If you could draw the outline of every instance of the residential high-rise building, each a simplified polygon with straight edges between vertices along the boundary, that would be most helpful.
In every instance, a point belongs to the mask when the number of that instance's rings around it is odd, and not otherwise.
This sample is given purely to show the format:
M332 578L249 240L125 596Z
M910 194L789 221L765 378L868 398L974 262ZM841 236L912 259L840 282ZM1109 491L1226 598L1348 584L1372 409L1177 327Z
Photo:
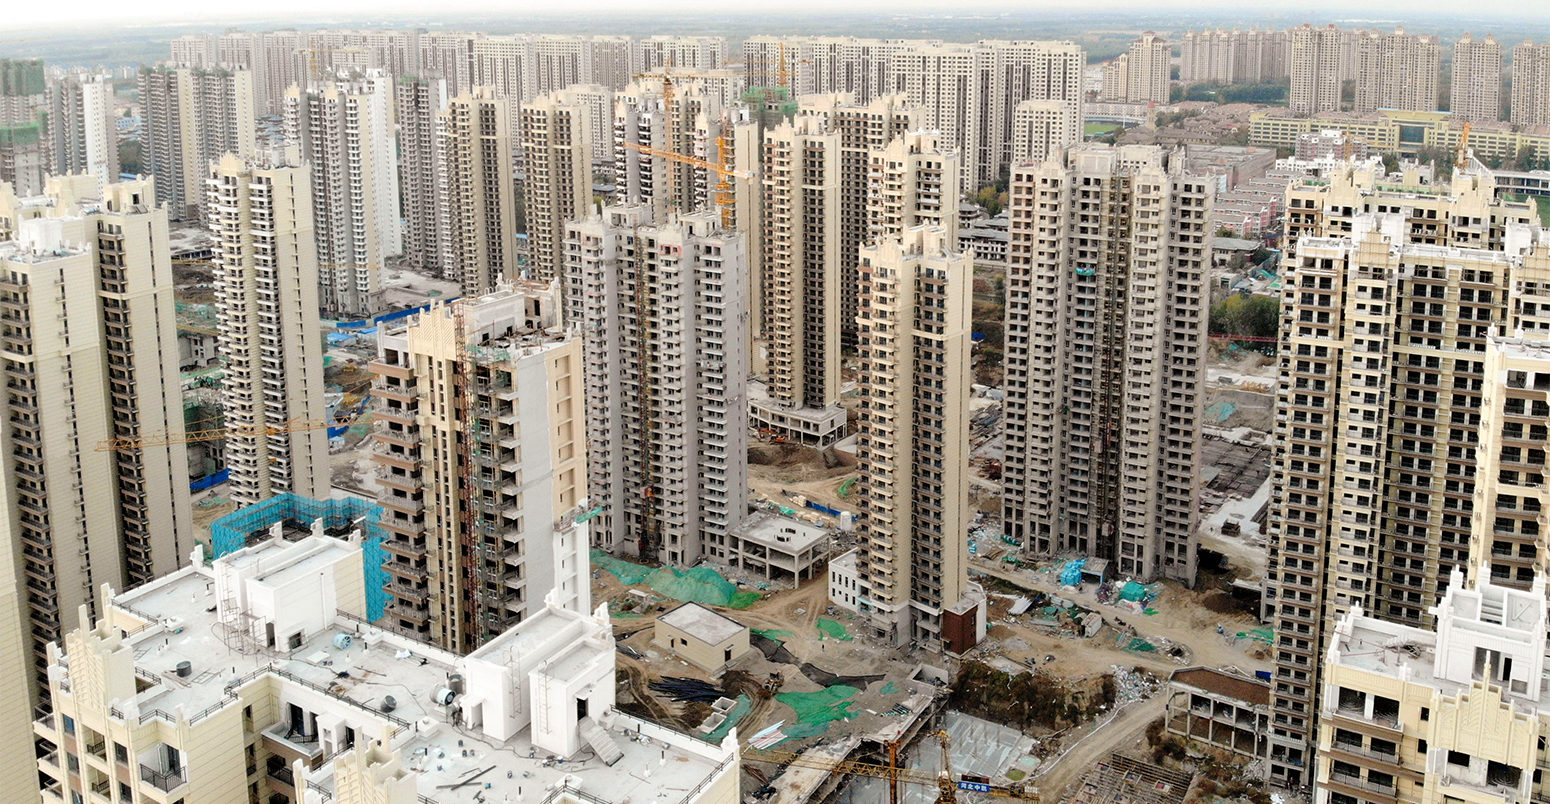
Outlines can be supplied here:
M1464 121L1498 121L1501 117L1502 47L1491 34L1480 40L1476 40L1466 33L1454 43L1451 71L1450 110L1454 119Z
M1210 232L1207 225L1216 181L1184 173L1183 160L1153 146L1085 146L1069 150L1066 162L1017 167L1011 180L1011 224L1007 270L1005 450L1003 517L1005 533L1033 555L1077 553L1109 560L1121 576L1146 580L1173 579L1190 586L1195 582L1201 398L1209 296Z
M1356 40L1357 70L1355 77L1355 112L1360 113L1374 112L1382 107L1413 111L1429 111L1437 108L1440 73L1440 50L1436 37L1407 35L1401 27L1392 33L1366 32Z
M272 164L252 164L230 153L212 167L207 181L208 227L215 240L212 259L218 308L218 351L226 363L221 395L227 427L234 429L224 444L232 500L245 507L286 491L321 500L331 494L326 430L317 253L310 172L307 168Z
M636 73L656 72L668 67L695 70L712 70L721 68L728 63L728 46L724 37L712 36L656 35L635 41L632 71Z
M611 138L612 126L600 131L592 107L573 100L569 90L560 90L523 106L521 111L520 140L524 168L523 187L524 217L528 236L529 270L534 278L546 281L558 279L565 294L565 243L566 223L587 216L592 204L592 143L600 137Z
M83 606L96 611L99 585L135 586L174 570L194 542L185 447L174 437L183 429L167 213L158 207L149 180L100 187L95 176L81 175L51 179L45 203L29 204L26 214L0 209L0 216L19 218L11 242L0 243L0 338L5 341L4 366L9 376L6 429L0 435L3 455L6 557L0 585L15 591L0 612L0 633L10 635L0 650L0 662L14 670L10 692L0 696L0 735L30 767L32 737L15 728L48 689L46 646L61 637L68 613ZM9 792L34 776L1 759L0 788ZM0 198L0 208L16 205L14 197Z
M142 69L138 82L143 123L142 128L143 163L155 179L159 199L169 205L173 219L199 218L205 178L210 166L228 152L245 159L255 154L256 129L252 74L245 70L154 67Z
M0 182L9 183L20 197L42 195L50 157L46 123L47 96L43 62L39 60L0 59Z
M984 102L988 123L986 141L979 146L985 162L979 184L991 183L1000 178L1011 164L1017 129L1017 107L1025 101L1059 101L1074 109L1077 121L1082 119L1085 100L1083 77L1086 65L1086 55L1076 43L1069 41L1005 41L983 40L977 45L991 54L993 72L990 95ZM1082 134L1078 127L1066 132L1062 147L1080 142Z
M1550 443L1550 399L1536 381L1550 384L1550 332L1546 329L1545 282L1550 279L1550 250L1542 246L1525 254L1522 264L1514 265L1508 326L1514 337L1501 337L1493 332L1487 339L1476 473L1472 510L1482 514L1473 518L1467 575L1478 584L1488 579L1494 584L1528 591L1550 566L1550 545L1537 520L1549 498L1544 489L1544 475L1550 467L1543 458ZM1525 309L1534 311L1533 320L1514 330L1511 322Z
M1131 43L1128 53L1129 57L1126 74L1126 101L1134 103L1149 103L1166 104L1169 99L1169 91L1171 67L1171 44L1158 34L1148 31Z
M1122 53L1103 65L1100 97L1105 101L1126 103L1129 87L1129 70L1130 54Z
M1295 115L1312 115L1324 112L1340 110L1343 73L1341 60L1343 32L1334 26L1318 27L1304 24L1290 30L1289 37L1288 71L1290 78L1288 110Z
M1320 664L1336 622L1357 606L1374 617L1426 628L1452 569L1466 565L1477 485L1484 363L1489 329L1506 323L1511 286L1535 212L1531 204L1498 200L1490 173L1477 169L1456 173L1452 183L1419 192L1388 186L1380 164L1348 164L1317 182L1294 182L1287 192L1287 277L1282 300L1281 376L1267 530L1271 545L1264 608L1278 632L1269 762L1271 783L1295 789L1313 782L1315 714L1324 703ZM1413 168L1393 181L1423 187L1426 177Z
M117 182L120 172L111 78L107 75L72 74L51 82L49 88L48 132L50 139L50 174L90 173L104 183Z
M1014 108L1010 166L1016 167L1052 158L1062 149L1081 141L1083 134L1079 109L1072 102L1057 100L1022 101Z
M1531 42L1524 42L1513 47L1512 58L1511 97L1509 119L1514 125L1529 126L1550 125L1550 43L1536 45Z
M1182 36L1180 46L1180 82L1186 85L1198 83L1229 84L1245 84L1277 81L1287 77L1287 51L1289 47L1289 35L1287 31L1253 29L1226 31L1219 29L1186 32Z
M464 654L542 609L547 597L568 609L586 612L588 588L577 580L561 544L586 490L586 469L581 346L579 338L562 333L559 295L555 287L523 285L433 309L380 336L375 393L382 399L374 455L387 540L390 603L386 614L392 628Z
M454 268L442 262L443 239L447 234L442 227L445 212L442 206L446 199L441 141L438 131L439 122L448 107L447 87L445 79L406 76L396 79L396 114L399 149L398 167L401 206L403 218L403 253L408 265L442 276L454 272Z
M569 224L567 239L576 243L568 255L569 284L585 303L576 324L582 328L586 382L589 503L599 511L590 524L594 546L635 556L645 561L688 566L704 557L727 558L727 533L747 515L748 339L746 240L741 234L724 231L717 211L683 214L655 223L647 205L610 206L602 214Z
M967 45L935 45L914 47L895 56L891 72L895 91L905 94L910 104L920 109L922 126L942 132L945 146L959 153L963 162L959 190L960 194L970 194L982 184L995 180L989 174L990 166L981 144L993 122L987 111L992 100L981 81L982 76L991 72L992 57L986 50Z
M515 187L512 162L517 142L511 131L510 101L482 85L452 99L440 121L442 189L446 196L441 205L444 218L441 262L447 271L458 271L463 294L478 295L492 291L500 280L515 277L517 264Z
M876 631L896 645L911 645L959 654L974 646L985 632L984 592L968 581L964 533L970 519L967 497L970 316L972 258L952 250L946 231L923 225L886 238L861 249L862 294L859 389L864 401L858 426L859 497L864 514L858 546L857 565L862 615Z
M768 342L766 394L752 401L752 414L762 427L774 429L800 443L827 444L842 434L846 415L839 402L842 263L846 260L841 243L843 165L839 134L820 116L801 116L766 133L763 143L763 227L764 333Z
M391 79L383 72L355 79L287 89L284 104L285 138L310 168L320 284L319 299L324 311L344 318L369 317L381 310L381 272L385 258L402 252L399 218L397 150L391 125Z
M922 130L922 111L900 94L879 96L864 104L853 102L849 95L841 94L803 97L797 110L798 117L814 116L824 119L826 128L838 133L840 198L838 213L840 264L838 325L842 345L855 345L859 290L859 249L878 235L868 229L868 210L880 196L874 198L873 191L881 188L881 175L872 176L871 156L908 132ZM959 178L955 172L943 198L943 203L951 203L956 216ZM960 163L954 154L954 171L958 170Z

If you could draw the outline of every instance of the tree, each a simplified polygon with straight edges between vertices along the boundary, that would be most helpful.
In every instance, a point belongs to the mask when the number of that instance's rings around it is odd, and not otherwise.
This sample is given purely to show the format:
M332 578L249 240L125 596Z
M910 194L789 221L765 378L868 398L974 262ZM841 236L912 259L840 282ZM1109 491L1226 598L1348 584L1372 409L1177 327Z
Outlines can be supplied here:
M995 216L1005 207L1009 199L1008 193L999 189L994 185L987 185L979 189L973 199L976 204L986 211L988 215Z
M1273 337L1279 331L1279 301L1273 297L1233 295L1211 308L1209 323L1209 331L1214 334L1266 337Z

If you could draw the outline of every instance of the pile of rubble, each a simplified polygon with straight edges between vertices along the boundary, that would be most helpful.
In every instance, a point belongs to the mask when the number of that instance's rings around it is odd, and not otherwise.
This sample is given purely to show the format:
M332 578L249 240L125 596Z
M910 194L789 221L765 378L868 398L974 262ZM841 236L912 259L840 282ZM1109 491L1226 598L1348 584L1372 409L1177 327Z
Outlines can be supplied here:
M1121 705L1150 698L1163 683L1151 673L1139 668L1113 665L1111 669L1114 681L1116 694L1116 704Z

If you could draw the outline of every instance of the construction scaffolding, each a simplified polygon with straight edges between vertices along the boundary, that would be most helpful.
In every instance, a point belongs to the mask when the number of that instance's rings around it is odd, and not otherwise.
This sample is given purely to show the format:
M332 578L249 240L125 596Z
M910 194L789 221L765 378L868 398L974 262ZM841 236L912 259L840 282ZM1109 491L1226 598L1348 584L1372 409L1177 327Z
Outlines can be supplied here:
M340 498L317 500L287 492L239 510L214 521L211 526L212 558L217 558L264 540L276 523L295 532L297 537L310 533L314 523L321 520L324 531L343 538L356 529L361 531L368 620L375 621L383 616L389 597L385 590L387 575L383 566L386 556L382 543L386 532L379 525L382 510L379 505L356 498Z

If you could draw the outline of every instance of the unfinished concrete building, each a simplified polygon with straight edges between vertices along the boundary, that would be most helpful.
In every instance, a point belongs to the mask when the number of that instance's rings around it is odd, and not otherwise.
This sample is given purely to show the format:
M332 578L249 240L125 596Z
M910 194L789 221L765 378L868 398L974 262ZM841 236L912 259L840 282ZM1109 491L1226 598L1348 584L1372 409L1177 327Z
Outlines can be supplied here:
M1266 615L1274 618L1278 637L1270 759L1270 782L1294 789L1311 784L1314 714L1321 701L1320 661L1335 623L1356 606L1375 617L1425 628L1446 588L1450 570L1467 564L1474 522L1485 355L1489 330L1506 325L1513 294L1511 279L1538 247L1533 205L1497 199L1491 175L1480 168L1458 173L1450 185L1429 184L1414 170L1397 184L1372 165L1348 165L1322 179L1294 183L1288 190L1289 277L1283 293L1277 428L1268 531L1271 543L1265 594Z
M1174 671L1170 676L1165 716L1166 729L1169 733L1197 743L1227 751L1250 762L1262 759L1266 754L1269 728L1270 683L1262 680L1207 667L1194 667Z
M986 631L984 591L968 581L965 531L969 517L967 494L970 293L972 258L950 250L946 231L935 227L916 227L862 249L861 371L858 383L864 402L858 428L859 493L863 515L857 560L861 614L874 630L892 643L960 654L977 644Z
M1195 581L1201 392L1209 294L1210 234L1206 227L1214 194L1211 178L1184 174L1180 157L1150 146L1088 146L1070 150L1067 162L1021 167L1013 170L1006 323L1006 443L1003 508L1004 532L1032 555L1084 555L1109 559L1122 576L1146 580L1173 579L1191 586Z
M588 496L598 512L591 524L594 546L657 563L688 566L705 557L726 560L728 532L747 514L747 390L748 365L746 240L739 234L722 229L720 214L711 211L656 220L647 205L616 206L567 227L569 284L583 302L579 321L584 347L587 412Z
M379 337L379 358L371 366L379 377L374 393L384 400L374 455L390 560L383 564L390 574L388 623L397 630L459 652L472 650L537 610L548 593L567 605L585 592L573 588L564 539L585 493L581 347L578 339L561 332L559 292L552 286L523 285L436 307Z
M408 76L396 78L396 115L400 153L397 160L403 215L403 254L408 265L445 277L452 269L442 262L443 215L442 204L446 201L438 123L448 104L446 79Z

